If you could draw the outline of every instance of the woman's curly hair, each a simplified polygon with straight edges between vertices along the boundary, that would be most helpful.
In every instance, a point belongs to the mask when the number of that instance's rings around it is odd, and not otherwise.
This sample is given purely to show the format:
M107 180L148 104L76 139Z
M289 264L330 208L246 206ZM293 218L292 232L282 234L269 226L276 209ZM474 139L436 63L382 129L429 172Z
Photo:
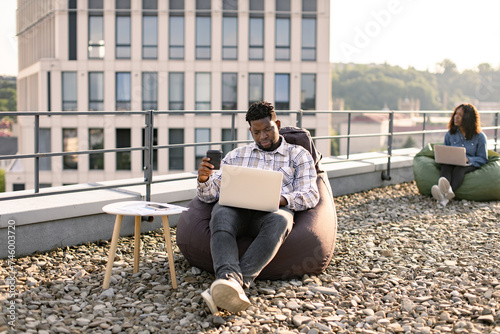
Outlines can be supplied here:
M463 110L462 127L465 131L465 136L466 140L470 140L475 135L481 133L480 117L476 107L469 103L462 103L455 108L453 113L448 124L448 128L451 134L455 134L460 127L454 125L454 116L461 107Z

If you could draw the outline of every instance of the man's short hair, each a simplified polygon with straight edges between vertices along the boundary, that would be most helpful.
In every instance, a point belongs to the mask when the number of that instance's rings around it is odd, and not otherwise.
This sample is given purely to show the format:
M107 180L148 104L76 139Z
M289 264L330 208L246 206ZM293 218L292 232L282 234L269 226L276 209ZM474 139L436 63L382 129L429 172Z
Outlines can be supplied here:
M250 124L251 121L258 120L269 117L271 121L276 121L277 117L273 106L268 102L264 101L260 101L251 104L246 114L246 121Z

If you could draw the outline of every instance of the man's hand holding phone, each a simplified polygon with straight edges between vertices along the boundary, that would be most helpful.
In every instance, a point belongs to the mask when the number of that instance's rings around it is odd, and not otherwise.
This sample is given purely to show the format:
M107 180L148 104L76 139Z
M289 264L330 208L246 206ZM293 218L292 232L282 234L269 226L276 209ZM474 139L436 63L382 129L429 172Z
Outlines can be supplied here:
M223 152L220 150L208 150L205 157L203 158L198 170L198 181L202 183L206 182L211 174L212 174L213 170L217 170L220 169L220 164L222 157Z

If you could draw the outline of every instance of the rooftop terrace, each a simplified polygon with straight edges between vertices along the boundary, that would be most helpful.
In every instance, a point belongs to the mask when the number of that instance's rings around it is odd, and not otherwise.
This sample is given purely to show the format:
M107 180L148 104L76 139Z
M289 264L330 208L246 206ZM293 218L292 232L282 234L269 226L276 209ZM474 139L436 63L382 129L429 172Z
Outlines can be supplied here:
M483 202L453 201L445 208L436 205L432 198L420 195L413 181L335 197L338 215L339 231L334 257L324 274L312 277L306 276L287 281L258 281L247 291L254 306L238 315L223 313L211 315L199 294L211 284L213 277L189 265L176 247L174 255L179 289L172 289L162 234L158 229L142 234L142 259L139 274L132 274L133 237L121 238L110 289L103 291L102 286L109 243L105 241L55 249L47 252L38 252L29 256L1 260L0 285L3 291L1 299L0 333L11 329L16 332L37 333L248 333L325 333L329 332L350 333L500 333L500 202ZM175 242L175 227L171 227L172 239ZM10 298L6 292L13 292L16 298Z

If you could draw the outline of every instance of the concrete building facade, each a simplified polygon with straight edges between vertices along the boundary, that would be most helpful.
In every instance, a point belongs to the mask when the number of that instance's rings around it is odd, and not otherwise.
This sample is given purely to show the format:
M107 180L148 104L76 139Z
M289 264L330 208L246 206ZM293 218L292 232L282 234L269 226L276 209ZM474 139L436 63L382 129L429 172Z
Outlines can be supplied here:
M144 110L183 111L176 115L162 114L154 118L154 145L162 145L229 140L231 118L216 112L223 110L246 110L250 103L260 100L272 101L278 111L315 110L328 110L330 103L329 53L330 39L330 0L93 0L18 0L17 25L19 56L18 95L18 111L139 111ZM143 115L88 115L74 116L57 115L49 117L40 116L38 152L54 152L143 146L144 123ZM138 177L143 176L143 159L140 151L40 158L39 181L42 187ZM154 174L194 171L207 147L187 147L155 151ZM15 162L16 168L7 172L6 191L34 188L34 162L28 158ZM35 153L35 123L33 117L19 117L19 154ZM304 116L302 125L317 136L328 135L330 123L327 114ZM248 127L242 114L236 120L237 140L249 140ZM296 115L292 113L280 116L283 125L295 125ZM326 156L329 152L329 141L318 141L318 147ZM196 110L210 110L211 114L202 115Z

